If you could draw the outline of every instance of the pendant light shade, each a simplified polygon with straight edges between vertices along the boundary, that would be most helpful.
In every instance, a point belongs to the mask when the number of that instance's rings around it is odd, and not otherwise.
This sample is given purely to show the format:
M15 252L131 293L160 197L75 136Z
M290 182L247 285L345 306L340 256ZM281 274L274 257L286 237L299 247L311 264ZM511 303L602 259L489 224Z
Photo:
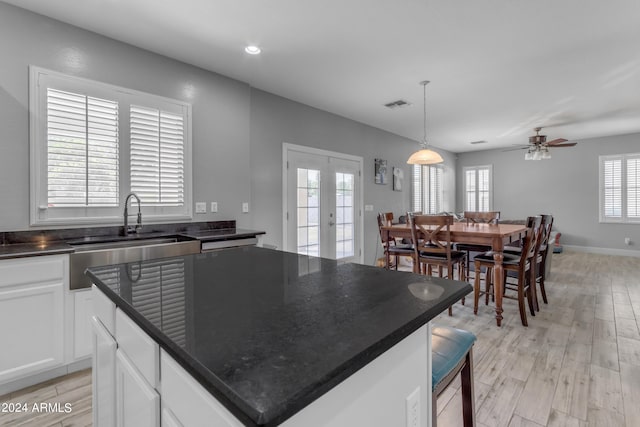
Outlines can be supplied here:
M440 154L430 149L427 141L426 132L426 86L430 81L423 81L419 83L423 85L424 109L423 131L424 129L423 139L420 145L420 149L410 156L407 162L409 164L427 165L432 164L442 163L443 159Z

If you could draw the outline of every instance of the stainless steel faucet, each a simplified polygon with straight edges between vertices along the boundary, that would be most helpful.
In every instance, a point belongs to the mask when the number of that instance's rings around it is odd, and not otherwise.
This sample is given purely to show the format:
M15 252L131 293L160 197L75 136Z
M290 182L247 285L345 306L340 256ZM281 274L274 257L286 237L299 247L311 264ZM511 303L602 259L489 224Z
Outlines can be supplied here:
M128 194L125 201L124 212L124 235L132 233L139 233L142 227L141 202L139 198L134 192ZM132 197L137 200L138 206L137 221L135 227L128 225L128 208L129 202Z

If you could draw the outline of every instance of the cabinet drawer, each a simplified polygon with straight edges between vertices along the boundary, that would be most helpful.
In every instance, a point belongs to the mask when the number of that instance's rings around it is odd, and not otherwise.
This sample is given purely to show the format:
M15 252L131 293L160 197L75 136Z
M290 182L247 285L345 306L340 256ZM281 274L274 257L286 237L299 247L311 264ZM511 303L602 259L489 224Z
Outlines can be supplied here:
M242 423L236 418L189 374L170 356L165 351L161 351L161 370L162 374L161 391L163 404L169 409L184 427L201 426L203 420L207 420L208 425L223 427L243 427Z
M99 319L99 320L105 327L110 334L115 337L115 314L116 308L115 304L94 285L92 287L92 295L93 315Z
M159 380L159 345L126 315L120 309L116 309L116 339L119 349L123 351L153 388L158 388Z
M124 427L158 427L160 424L160 396L145 380L129 358L118 349L116 352L116 425Z
M65 276L65 267L68 257L63 255L51 256L33 257L5 260L0 261L0 287L18 286L35 283L62 282Z

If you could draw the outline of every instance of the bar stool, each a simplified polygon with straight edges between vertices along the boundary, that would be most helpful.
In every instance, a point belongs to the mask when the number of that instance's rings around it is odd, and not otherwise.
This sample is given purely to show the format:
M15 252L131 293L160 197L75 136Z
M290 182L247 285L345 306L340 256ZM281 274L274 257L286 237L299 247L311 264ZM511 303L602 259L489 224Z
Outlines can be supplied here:
M441 326L432 326L432 427L437 427L437 397L450 385L457 375L461 372L461 385L463 405L463 427L475 427L475 416L472 349L476 336L471 332L454 328Z

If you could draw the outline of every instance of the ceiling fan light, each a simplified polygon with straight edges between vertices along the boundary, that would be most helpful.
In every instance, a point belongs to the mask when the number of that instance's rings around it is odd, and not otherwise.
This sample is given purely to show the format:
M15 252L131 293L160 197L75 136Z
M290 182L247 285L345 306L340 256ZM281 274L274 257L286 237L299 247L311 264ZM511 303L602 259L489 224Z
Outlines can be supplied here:
M542 160L542 153L538 150L536 150L533 154L532 160Z
M533 160L533 155L531 151L527 151L527 153L525 153L525 160Z
M551 155L547 148L542 153L542 159L551 159Z
M429 149L423 148L416 152L411 155L406 164L412 164L425 165L441 163L443 162L442 156L438 153L434 151Z

